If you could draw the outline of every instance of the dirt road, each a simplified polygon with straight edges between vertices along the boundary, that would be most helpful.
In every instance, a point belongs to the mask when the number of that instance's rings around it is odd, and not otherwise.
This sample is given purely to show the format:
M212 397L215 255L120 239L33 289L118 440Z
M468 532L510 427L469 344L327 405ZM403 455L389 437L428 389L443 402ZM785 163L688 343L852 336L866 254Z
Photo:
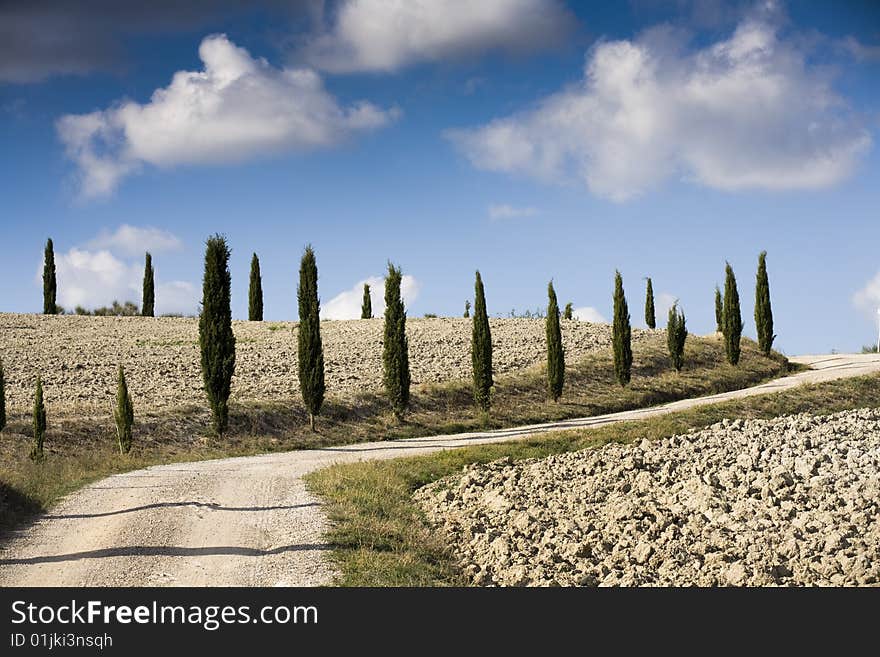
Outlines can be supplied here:
M752 388L640 410L498 431L380 442L251 457L159 466L107 478L76 492L30 526L15 533L0 549L0 586L306 586L332 583L334 573L325 556L331 547L322 538L328 523L317 499L306 491L302 475L334 463L408 456L463 446L517 439L543 432L645 418L708 403L784 390L802 384L855 376L880 371L880 355L803 356L791 359L815 368Z

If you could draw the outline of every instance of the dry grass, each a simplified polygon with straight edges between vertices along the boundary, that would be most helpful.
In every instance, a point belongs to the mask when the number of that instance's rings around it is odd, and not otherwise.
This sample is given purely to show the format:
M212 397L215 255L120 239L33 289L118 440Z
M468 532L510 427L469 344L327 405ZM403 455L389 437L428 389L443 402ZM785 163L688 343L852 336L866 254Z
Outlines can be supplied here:
M641 421L543 435L527 440L449 450L426 456L334 466L308 475L307 482L312 490L327 500L333 527L328 538L337 546L332 555L342 575L337 584L345 586L428 586L464 584L449 547L428 527L420 510L412 501L412 492L426 484L458 471L468 463L486 462L505 457L513 459L536 458L603 445L612 442L626 443L646 439L656 439L700 429L726 418L770 418L800 412L826 414L854 408L880 407L880 376L873 375L821 384L803 386L787 391L705 406Z
M368 393L349 400L328 398L319 421L319 433L311 432L300 399L232 403L229 433L221 438L209 436L210 417L205 407L192 405L161 411L142 412L137 408L133 453L122 457L116 450L115 433L109 409L105 416L66 417L53 422L51 405L46 443L47 459L35 464L28 459L30 418L20 415L12 418L0 438L0 532L53 505L63 495L101 477L154 464L292 450L339 444L504 427L619 411L750 386L789 371L784 358L763 358L751 341L743 341L743 359L737 368L724 363L722 342L715 338L690 338L686 366L680 375L670 370L663 335L657 334L636 349L632 384L625 389L614 383L610 353L594 354L569 367L563 400L559 403L548 402L542 369L497 378L492 413L487 417L475 411L468 381L415 387L411 413L404 424L395 423L381 394Z

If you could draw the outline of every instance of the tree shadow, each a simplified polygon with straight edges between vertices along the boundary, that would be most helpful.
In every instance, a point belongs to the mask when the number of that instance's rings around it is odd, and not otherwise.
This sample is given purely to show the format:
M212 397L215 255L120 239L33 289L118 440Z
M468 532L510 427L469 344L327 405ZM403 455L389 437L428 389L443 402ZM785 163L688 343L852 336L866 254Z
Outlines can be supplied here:
M257 557L304 551L320 551L331 550L333 546L326 544L295 544L265 550L235 546L191 547L161 546L128 546L85 551L67 554L20 558L0 559L0 566L47 564L92 559L123 557L190 557L213 556L234 556Z
M160 508L192 507L208 509L218 511L252 512L298 509L319 506L316 502L293 505L238 507L228 507L213 503L190 501L170 502L156 503L113 511L89 514L49 515L42 516L42 520L82 519L104 517Z

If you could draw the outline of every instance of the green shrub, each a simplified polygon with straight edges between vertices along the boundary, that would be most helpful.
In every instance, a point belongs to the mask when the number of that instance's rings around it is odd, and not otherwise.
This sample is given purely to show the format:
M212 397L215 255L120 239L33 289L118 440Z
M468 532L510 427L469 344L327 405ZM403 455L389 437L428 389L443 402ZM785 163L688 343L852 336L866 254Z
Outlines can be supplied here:
M263 294L261 282L261 275L259 259L256 253L253 253L252 257L249 284L249 311L248 313L249 321L263 321Z
M722 331L724 335L727 360L732 365L738 364L740 357L740 343L743 324L742 323L739 298L735 276L729 262L726 266L726 275L724 295Z
M119 365L118 369L116 403L114 414L119 449L121 454L125 454L130 451L132 444L134 413L132 400L129 393L126 379L123 367Z
M687 336L686 321L684 313L678 310L677 302L669 309L667 328L667 345L672 364L676 371L681 371L684 359L684 349Z
M44 254L43 282L44 314L54 315L59 313L59 308L56 303L57 290L56 269L54 255L54 246L51 237L46 244Z
M406 335L406 315L404 303L401 297L401 288L402 274L400 269L389 262L387 275L385 281L385 305L383 353L383 383L396 419L400 421L409 407L411 381L408 354L408 341Z
M773 342L776 337L773 333L773 318L770 297L769 284L766 266L766 251L762 251L759 256L758 269L756 279L756 297L754 313L759 347L764 354L770 356Z
M320 304L318 296L317 283L318 276L314 252L311 246L307 246L301 260L297 297L299 314L298 341L298 369L301 395L309 414L310 428L315 431L315 418L319 413L323 403L325 391L324 360L322 342L320 331Z
M33 443L30 455L31 460L38 461L44 459L44 446L45 434L47 426L46 411L44 403L44 398L42 381L40 376L38 376L36 386L33 414Z
M621 275L618 270L615 274L615 284L613 304L613 315L612 338L615 376L620 385L625 386L630 382L632 361L630 317L624 291Z
M560 323L560 316L556 294L551 280L548 286L548 304L545 324L547 349L547 368L549 397L556 402L561 398L564 386L565 370L564 350L562 342Z
M651 278L648 276L646 287L645 318L646 325L651 329L656 329L656 322L654 298L653 287Z
M363 287L363 293L361 315L361 319L371 319L372 317L371 290L370 285L365 283Z
M230 251L224 236L215 235L207 239L204 268L202 310L199 320L199 340L201 355L201 365L204 388L210 404L214 431L220 436L224 433L228 425L228 402L235 365L235 340L231 323L231 277L228 265Z
M143 282L142 303L142 315L146 317L153 317L155 313L155 278L151 255L148 251L145 255L145 265Z
M491 390L493 383L492 347L491 334L486 307L484 287L479 270L475 276L475 292L474 313L472 333L473 396L476 405L485 412L489 412L491 401Z

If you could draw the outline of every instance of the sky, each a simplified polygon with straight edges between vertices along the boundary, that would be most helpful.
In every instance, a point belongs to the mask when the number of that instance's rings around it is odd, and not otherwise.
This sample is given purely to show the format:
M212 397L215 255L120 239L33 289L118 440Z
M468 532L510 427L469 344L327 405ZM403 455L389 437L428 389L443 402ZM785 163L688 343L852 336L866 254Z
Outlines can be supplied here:
M741 2L674 0L584 3L555 0L398 0L150 2L36 0L0 3L0 210L2 237L0 312L38 312L42 307L40 272L45 239L55 241L59 303L68 309L139 300L145 250L153 253L157 313L197 313L205 238L225 234L232 248L233 315L245 319L251 253L261 258L266 320L295 320L297 263L307 243L316 250L323 315L330 320L359 317L362 284L372 284L374 313L382 310L382 280L389 260L402 267L408 313L459 316L473 294L474 270L481 270L491 316L546 308L548 281L585 321L610 319L615 269L622 273L634 326L643 326L645 277L652 277L661 325L667 308L677 299L694 334L714 331L714 290L728 261L737 274L746 334L754 337L753 302L757 254L766 249L778 349L788 354L859 350L877 340L880 299L880 153L880 3L839 0Z

